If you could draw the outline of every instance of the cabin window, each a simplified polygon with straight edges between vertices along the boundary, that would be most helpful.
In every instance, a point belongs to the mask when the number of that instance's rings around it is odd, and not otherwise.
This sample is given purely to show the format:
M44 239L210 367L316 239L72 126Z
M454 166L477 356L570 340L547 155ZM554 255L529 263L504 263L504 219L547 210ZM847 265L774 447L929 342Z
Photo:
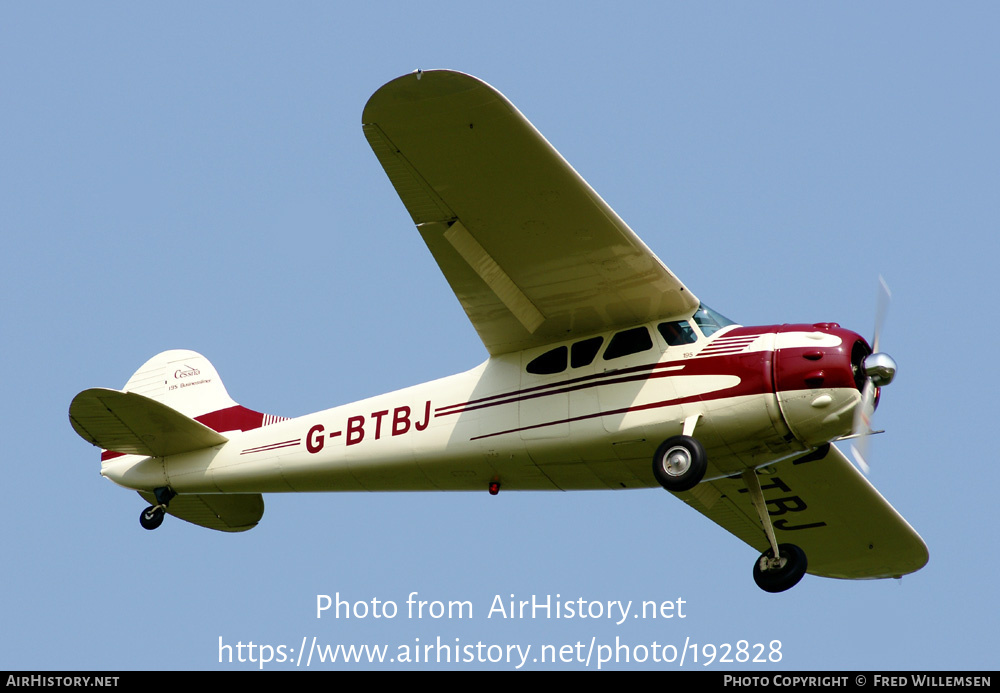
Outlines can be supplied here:
M651 349L653 345L648 329L644 326L631 329L616 333L611 339L603 356L603 360L610 360Z
M697 337L693 329L688 321L677 321L673 322L659 323L658 328L660 333L669 346L678 346L693 343L697 341Z
M577 342L572 345L571 350L570 362L573 368L583 367L592 363L598 352L604 340L603 337L598 336Z
M532 360L526 367L527 372L534 374L545 375L559 373L567 369L568 348L565 346L561 346L544 353Z

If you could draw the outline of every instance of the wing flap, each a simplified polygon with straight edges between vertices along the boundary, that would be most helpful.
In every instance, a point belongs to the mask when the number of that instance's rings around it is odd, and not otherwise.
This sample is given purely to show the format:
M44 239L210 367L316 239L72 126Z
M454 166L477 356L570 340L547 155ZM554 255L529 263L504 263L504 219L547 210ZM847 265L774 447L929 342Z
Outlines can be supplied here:
M539 310L489 254L463 226L460 221L456 221L444 232L444 237L470 267L529 333L534 333L546 320Z
M222 444L228 441L226 437L164 404L140 394L101 388L92 388L79 393L70 404L69 417L74 430L87 441L103 449L121 453L160 457L188 452Z
M572 336L663 318L691 315L699 302L507 99L488 85L468 75L447 71L431 71L400 77L377 90L364 109L363 124L368 141L488 350L495 354L551 343Z
M796 544L805 551L808 559L808 572L820 576L850 579L899 577L920 569L928 561L928 550L922 539L837 448L832 445L823 453L785 461L759 470L761 486L778 542ZM759 551L766 550L768 543L744 484L738 476L703 483L691 491L678 494L687 504Z
M210 529L228 532L238 532L250 530L259 523L264 511L264 502L261 494L180 494L171 499L166 509L167 513L187 522ZM146 492L139 492L140 496L152 505L157 503L154 494Z

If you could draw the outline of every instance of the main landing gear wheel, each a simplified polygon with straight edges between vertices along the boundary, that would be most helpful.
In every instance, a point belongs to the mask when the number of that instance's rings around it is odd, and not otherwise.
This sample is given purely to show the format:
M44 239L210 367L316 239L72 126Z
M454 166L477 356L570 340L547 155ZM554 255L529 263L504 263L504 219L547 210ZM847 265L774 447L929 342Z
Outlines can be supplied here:
M685 435L678 435L668 439L659 446L654 457L652 466L654 477L665 489L674 492L686 491L697 485L703 479L707 466L707 456L701 443L695 438Z
M769 548L759 557L754 566L753 573L754 580L761 589L770 593L778 593L789 589L798 583L805 573L807 568L807 559L804 551L794 544L779 544L779 557L775 560L773 550Z
M148 530L153 530L157 528L162 524L164 517L164 509L159 506L150 506L141 512L139 520L142 527Z

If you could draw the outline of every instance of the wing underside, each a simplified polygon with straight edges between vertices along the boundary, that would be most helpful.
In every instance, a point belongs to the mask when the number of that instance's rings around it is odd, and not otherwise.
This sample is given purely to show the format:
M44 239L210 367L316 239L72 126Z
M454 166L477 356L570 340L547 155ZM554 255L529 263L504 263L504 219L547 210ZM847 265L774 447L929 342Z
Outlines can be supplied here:
M423 238L491 355L654 319L691 315L699 302L506 98L487 84L467 75L446 70L408 74L385 85L372 96L362 114L365 135Z
M816 454L762 468L758 473L770 517L779 543L794 543L804 550L808 559L808 573L821 576L850 579L898 577L919 570L928 561L928 551L922 539L835 446L830 446ZM695 489L678 495L689 505L759 551L767 549L768 543L743 481L739 476L700 483Z

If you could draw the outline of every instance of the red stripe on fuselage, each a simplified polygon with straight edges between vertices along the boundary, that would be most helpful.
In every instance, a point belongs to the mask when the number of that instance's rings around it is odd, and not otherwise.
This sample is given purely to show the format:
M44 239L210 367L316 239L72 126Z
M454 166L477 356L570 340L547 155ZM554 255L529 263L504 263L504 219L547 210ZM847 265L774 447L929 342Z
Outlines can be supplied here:
M247 449L241 451L240 455L262 452L266 452L287 447L293 447L299 445L301 442L301 438L278 442Z
M502 404L550 394L557 394L611 383L607 380L614 378L616 382L634 381L652 377L662 377L667 374L652 374L656 370L684 368L684 375L689 374L692 363L719 341L731 339L748 340L747 344L751 343L764 334L759 326L752 328L736 328L718 340L711 342L693 357L623 368L531 387L436 408L435 417L448 415L483 408L487 404ZM633 374L637 374L632 377L622 378Z
M238 430L243 431L252 430L263 426L264 414L249 409L240 405L236 405L225 409L219 410L196 417L194 419L218 432Z
M525 389L459 404L440 408L435 411L435 416L444 416L552 395L565 393L607 385L646 380L654 378L667 377L675 374L686 367L678 362L665 362L594 375L554 384ZM677 369L664 372L654 372L663 369ZM637 373L634 375L625 375L629 373Z
M611 377L618 377L629 374L647 372L654 369L675 366L677 363L666 362L662 363L648 364L579 377L552 383L535 386L528 388L466 401L461 403L435 408L435 416L443 416L481 407L485 403L495 403L496 401L557 388L576 385Z
M768 394L772 392L770 369L764 362L772 357L772 351L761 351L735 356L730 355L685 361L688 366L683 371L649 374L646 379L657 377L687 377L699 375L734 376L740 379L736 385L702 394L679 397L643 404L602 411L489 433L471 438L475 440L601 417L618 415L694 402L716 400L724 398ZM598 383L602 385L610 385L627 380Z
M577 379L519 390L439 408L435 412L436 417L498 406L551 395L563 394L584 389L663 378L703 375L736 375L743 380L757 375L763 382L760 362L772 356L771 350L735 355L721 355L709 358L669 361L612 371Z
M240 405L234 406L201 415L193 418L197 421L218 432L239 430L243 432L259 428L263 425L265 414L254 411ZM127 453L104 450L101 455L101 463L122 456Z
M823 327L812 325L783 325L764 328L739 328L728 333L724 338L710 344L693 357L674 361L669 361L591 376L604 380L568 387L559 387L573 380L492 397L490 403L444 413L453 413L503 404L554 394L560 394L580 389L662 377L681 378L700 375L735 376L741 380L737 385L698 395L676 398L545 422L477 436L474 440L606 416L610 416L701 401L709 401L732 397L774 394L773 368L775 359L780 358L786 364L804 361L810 370L820 368L823 388L856 388L849 357L855 334L835 326ZM768 331L776 333L796 331L829 333L841 338L841 344L836 347L816 348L807 346L736 353L725 353L730 348L738 345L719 343L725 341L750 340L741 349ZM785 378L781 390L788 391L815 389L808 379ZM806 354L814 355L817 350L825 352L827 357L821 363L805 358ZM654 372L681 364L684 370ZM636 372L635 376L620 378L624 372ZM535 394L531 391L549 389Z

